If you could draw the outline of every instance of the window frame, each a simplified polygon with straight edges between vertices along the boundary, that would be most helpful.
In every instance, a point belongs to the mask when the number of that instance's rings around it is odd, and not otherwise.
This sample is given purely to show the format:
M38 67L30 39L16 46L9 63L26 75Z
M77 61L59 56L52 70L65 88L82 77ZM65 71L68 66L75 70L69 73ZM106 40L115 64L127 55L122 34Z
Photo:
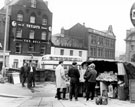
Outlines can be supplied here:
M18 27L16 31L16 36L17 38L21 38L22 36L22 28L20 27ZM17 35L21 34L20 35L20 36ZM20 30L19 31L19 29L20 29Z
M35 31L31 29L29 32L29 39L34 39L35 35ZM32 35L32 33L33 33L33 34Z
M22 13L18 13L17 16L17 21L21 21L22 22L24 18L24 17Z
M45 31L44 30L41 34L41 40L47 40L47 32ZM44 32L45 36L43 34Z
M20 42L19 44L17 41L15 48L16 48L15 53L16 53L20 54L22 50L22 47ZM20 51L17 51L17 47L18 49ZM17 46L18 43L18 47Z

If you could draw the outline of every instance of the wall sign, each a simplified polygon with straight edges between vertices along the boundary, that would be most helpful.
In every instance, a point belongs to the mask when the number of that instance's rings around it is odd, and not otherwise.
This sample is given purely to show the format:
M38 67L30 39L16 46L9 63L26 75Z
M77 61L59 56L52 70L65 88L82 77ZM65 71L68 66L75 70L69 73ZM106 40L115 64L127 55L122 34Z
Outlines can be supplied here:
M38 25L25 23L13 21L12 20L11 25L14 27L19 26L20 27L24 27L36 29L46 30L49 29L50 32L51 30L51 26L48 27L50 28L47 27Z

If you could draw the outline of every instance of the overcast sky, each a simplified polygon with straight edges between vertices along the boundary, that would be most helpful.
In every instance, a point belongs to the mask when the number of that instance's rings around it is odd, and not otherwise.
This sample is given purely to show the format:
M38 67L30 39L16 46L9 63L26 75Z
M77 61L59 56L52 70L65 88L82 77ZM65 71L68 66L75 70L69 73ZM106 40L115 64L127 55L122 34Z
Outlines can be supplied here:
M63 28L68 29L73 26L77 23L81 23L81 24L85 23L85 26L88 27L99 30L100 31L107 30L109 25L112 25L114 34L116 35L116 55L118 55L124 53L126 48L125 46L126 46L124 39L126 38L126 30L127 30L134 27L131 22L130 19L130 11L131 7L135 1L135 0L48 0L48 6L50 10L53 14L53 21L52 30L52 34L59 33L61 33L60 32L61 27L65 27ZM0 6L1 8L4 4L4 0L0 0Z

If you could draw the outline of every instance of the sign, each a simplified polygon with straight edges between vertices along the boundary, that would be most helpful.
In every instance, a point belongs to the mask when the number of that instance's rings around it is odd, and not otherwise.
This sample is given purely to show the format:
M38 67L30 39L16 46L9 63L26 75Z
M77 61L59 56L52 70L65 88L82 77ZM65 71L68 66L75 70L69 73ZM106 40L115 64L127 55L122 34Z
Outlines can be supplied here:
M25 27L35 29L47 30L47 28L50 32L51 30L51 26L49 26L49 28L45 26L38 25L25 23L13 21L12 20L11 24L13 27L17 27L17 26L21 27Z
M135 3L134 3L131 8L130 13L130 18L133 25L134 27L135 25Z

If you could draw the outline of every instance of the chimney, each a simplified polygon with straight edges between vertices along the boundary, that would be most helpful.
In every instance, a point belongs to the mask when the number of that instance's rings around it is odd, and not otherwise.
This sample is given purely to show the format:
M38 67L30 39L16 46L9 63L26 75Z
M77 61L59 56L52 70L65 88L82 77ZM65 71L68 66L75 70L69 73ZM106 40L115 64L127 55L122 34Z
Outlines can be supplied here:
M47 7L48 7L48 1L44 1Z
M61 30L61 34L64 34L64 27L62 27Z
M83 21L83 25L85 28L85 23Z

